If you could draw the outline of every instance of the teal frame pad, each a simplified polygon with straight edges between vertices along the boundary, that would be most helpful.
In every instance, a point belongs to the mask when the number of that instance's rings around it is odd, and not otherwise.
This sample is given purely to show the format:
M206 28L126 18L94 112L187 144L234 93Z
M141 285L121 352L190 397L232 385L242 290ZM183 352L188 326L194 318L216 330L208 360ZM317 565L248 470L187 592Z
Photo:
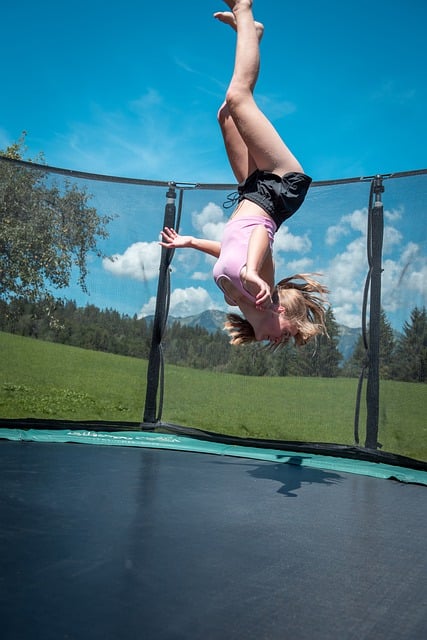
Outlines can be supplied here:
M68 430L8 429L0 429L0 439L46 443L77 443L94 445L136 447L176 450L269 461L274 463L293 464L300 466L319 469L338 471L387 479L392 479L407 483L413 483L427 486L427 472L409 468L361 460L308 453L304 453L227 444L206 441L191 437L169 434L125 431L112 433L86 430Z

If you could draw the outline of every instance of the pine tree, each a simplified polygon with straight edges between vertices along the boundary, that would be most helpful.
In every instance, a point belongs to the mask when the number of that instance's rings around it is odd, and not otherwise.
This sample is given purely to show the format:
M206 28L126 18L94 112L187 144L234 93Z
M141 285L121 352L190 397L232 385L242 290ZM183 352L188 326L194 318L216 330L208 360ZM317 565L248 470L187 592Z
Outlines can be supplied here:
M297 350L295 356L291 360L289 364L289 372L291 375L324 377L336 377L340 374L339 366L342 356L338 349L339 335L339 330L332 309L327 309L325 322L329 336L320 336L315 340L310 342Z
M379 355L380 361L380 365L379 374L381 379L389 379L393 377L393 364L395 353L395 339L393 329L383 309L381 309L380 316L380 351Z
M403 328L403 334L398 343L394 363L394 376L400 380L416 382L426 382L427 366L427 315L425 307L421 308L416 307L411 311L410 321L405 322Z
M379 356L380 360L379 364L380 376L383 379L389 379L393 377L393 364L395 356L395 342L394 333L392 328L383 309L381 309L380 316L380 343ZM360 375L363 366L366 366L366 372L368 371L369 361L369 345L366 351L363 335L361 335L357 341L352 355L343 368L343 375L350 377L356 377ZM369 344L369 326L367 332L367 339Z

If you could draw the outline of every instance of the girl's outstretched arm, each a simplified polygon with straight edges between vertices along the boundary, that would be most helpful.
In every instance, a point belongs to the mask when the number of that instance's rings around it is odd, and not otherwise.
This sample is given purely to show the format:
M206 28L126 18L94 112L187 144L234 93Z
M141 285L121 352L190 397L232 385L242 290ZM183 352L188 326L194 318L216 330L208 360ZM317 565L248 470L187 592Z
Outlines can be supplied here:
M218 258L220 254L221 246L221 242L188 236L180 235L173 229L166 227L161 232L163 241L159 243L162 246L169 249L176 248L193 248Z

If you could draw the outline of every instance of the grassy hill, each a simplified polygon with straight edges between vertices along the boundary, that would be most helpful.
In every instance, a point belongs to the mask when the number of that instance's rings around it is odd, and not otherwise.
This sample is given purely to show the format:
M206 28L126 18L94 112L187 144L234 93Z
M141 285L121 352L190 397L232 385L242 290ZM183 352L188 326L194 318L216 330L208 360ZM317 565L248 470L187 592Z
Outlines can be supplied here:
M353 423L357 381L353 379L247 377L166 365L163 420L238 436L353 444ZM147 368L147 362L139 359L91 351L22 337L0 332L0 418L38 418L84 420L140 421L144 411ZM381 384L380 426L379 438L384 450L421 459L427 459L426 385L383 380ZM360 422L361 443L364 439L364 412L362 407Z

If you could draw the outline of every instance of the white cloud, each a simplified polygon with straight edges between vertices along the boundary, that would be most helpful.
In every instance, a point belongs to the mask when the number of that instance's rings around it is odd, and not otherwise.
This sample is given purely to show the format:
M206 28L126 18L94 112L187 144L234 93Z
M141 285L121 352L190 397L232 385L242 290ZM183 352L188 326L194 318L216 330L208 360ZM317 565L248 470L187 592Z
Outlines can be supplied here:
M326 244L333 245L341 238L351 235L353 239L330 262L327 269L327 283L331 291L331 300L337 321L348 326L360 326L361 321L360 316L364 285L368 271L367 252L367 209L361 209L342 217L338 224L328 228L326 236ZM394 312L405 307L414 296L409 293L414 291L419 298L425 300L426 292L427 260L421 254L419 245L411 241L403 246L403 234L389 223L398 222L402 215L402 210L384 211L383 255L381 284L382 294L382 305L386 312Z
M177 249L174 254L172 263L171 264L172 272L187 276L194 272L199 265L202 254L195 250L187 248Z
M191 279L193 280L206 281L211 279L212 277L212 273L210 272L205 272L197 271L192 274Z
M357 238L348 245L345 251L334 257L329 264L327 269L323 270L324 276L323 280L331 292L330 299L337 322L350 327L361 327L361 313L364 284L367 272L366 249L366 241L362 238Z
M412 264L420 258L422 258L420 251L419 245L413 242L409 242L404 248L401 254L401 262L405 270Z
M403 210L400 208L401 209L385 210L384 212L384 218L390 222L394 222L400 220L402 217Z
M350 226L352 230L359 231L361 234L366 235L366 229L368 212L366 207L362 209L354 211L350 214L342 218L343 222L347 222Z
M351 303L347 303L342 305L335 305L333 308L334 316L338 323L352 328L359 328L361 325L361 315L360 311L354 309L354 307Z
M366 229L368 212L366 208L360 210L356 210L349 214L342 216L338 224L339 225L332 225L327 229L325 241L327 245L334 245L343 236L348 236L353 231L358 231L365 235L366 235Z
M324 280L331 292L330 299L337 322L350 327L359 327L361 323L361 310L364 282L368 268L367 263L366 251L367 242L366 238L367 226L367 208L359 210L358 209L342 217L337 225L333 225L327 229L325 241L327 245L334 245L340 238L350 236L350 240L343 250L335 255L328 264L327 269L320 269L325 275Z
M174 277L185 277L193 280L206 281L212 278L212 269L216 259L214 257L192 249L178 249L175 252L171 266L171 270Z
M409 304L413 305L414 295L419 301L420 306L426 304L427 300L427 258L421 254L419 246L415 243L409 242L403 249L397 260L388 259L383 262L382 285L382 303L385 310L391 312L408 305L408 299L412 300Z
M419 293L422 298L423 304L426 305L427 303L427 260L424 259L424 264L421 265L420 269L416 271L412 271L409 275L407 280L407 284L408 288Z
M366 253L366 240L362 237L358 237L348 244L344 251L338 254L330 261L328 269L329 277L337 288L343 285L350 286L354 282L358 283L361 274L366 272L367 268Z
M223 236L224 230L226 223L226 221L215 223L211 222L204 225L203 234L204 238L217 241L221 241Z
M333 225L328 228L326 234L326 244L330 246L336 244L341 237L349 234L350 232L349 228L341 224Z
M400 231L393 227L389 226L384 226L383 247L383 255L390 253L394 250L393 249L401 244L403 237Z
M192 212L192 218L193 226L201 235L204 238L212 240L221 241L227 220L224 215L222 208L211 202L203 208L201 212Z
M198 314L207 309L214 309L218 305L215 305L207 291L201 287L191 287L184 289L179 288L172 291L170 302L169 315L177 317L184 317ZM142 308L139 315L141 317L153 314L155 310L156 298L152 297Z
M309 258L302 258L302 259L290 261L286 263L287 272L295 274L300 273L299 274L312 272L313 264L313 260ZM276 277L276 280L280 279Z
M283 224L275 235L274 244L274 253L276 254L281 251L290 252L307 253L311 248L312 244L307 234L301 236L297 236L289 232L289 228Z
M160 259L160 247L157 242L139 242L133 244L125 250L124 254L113 254L112 259L106 258L103 259L102 263L105 270L114 275L120 277L126 277L141 281L151 280L158 276Z
M386 311L396 311L400 305L399 301L400 295L398 284L402 271L402 270L398 262L391 260L387 260L383 262L383 270L381 279L382 295L382 305Z

